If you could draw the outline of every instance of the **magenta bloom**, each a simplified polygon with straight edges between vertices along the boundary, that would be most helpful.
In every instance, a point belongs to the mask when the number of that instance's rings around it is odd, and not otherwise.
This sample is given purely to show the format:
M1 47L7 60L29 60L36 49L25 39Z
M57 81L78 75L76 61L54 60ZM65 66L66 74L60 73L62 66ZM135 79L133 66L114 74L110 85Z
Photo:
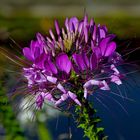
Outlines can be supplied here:
M38 108L42 108L43 104L46 100L51 102L57 106L64 104L73 103L81 106L81 95L78 94L79 89L84 91L82 97L87 99L88 95L92 92L94 93L93 89L96 88L102 90L110 90L109 83L113 83L118 85L123 84L121 80L123 77L119 71L117 67L122 61L121 56L116 51L117 44L113 40L116 35L108 34L106 26L96 25L92 18L89 23L86 15L82 20L79 20L75 17L69 18L71 19L66 18L64 28L60 28L58 21L55 21L55 28L56 32L54 33L49 29L49 36L43 37L41 34L37 33L35 41L31 41L30 46L23 48L23 54L28 61L30 61L30 67L23 67L23 74L28 83L28 88L33 90L33 94L36 98L36 104Z

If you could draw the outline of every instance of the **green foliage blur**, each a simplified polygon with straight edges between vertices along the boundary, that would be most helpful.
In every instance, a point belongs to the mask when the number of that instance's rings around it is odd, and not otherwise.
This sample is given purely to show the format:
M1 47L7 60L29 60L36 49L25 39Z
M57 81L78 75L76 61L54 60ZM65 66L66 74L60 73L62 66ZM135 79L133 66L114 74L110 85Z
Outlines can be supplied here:
M19 125L18 120L17 122L16 117L15 115L11 104L10 103L6 94L6 90L3 86L1 82L0 84L0 124L2 124L5 129L5 139L8 140L24 140L24 135L22 130Z

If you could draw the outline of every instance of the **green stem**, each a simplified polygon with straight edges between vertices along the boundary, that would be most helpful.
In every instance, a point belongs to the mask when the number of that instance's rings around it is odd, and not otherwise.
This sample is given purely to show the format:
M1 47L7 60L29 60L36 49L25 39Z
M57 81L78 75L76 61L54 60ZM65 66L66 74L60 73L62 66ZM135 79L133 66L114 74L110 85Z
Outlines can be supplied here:
M87 100L83 99L82 100L82 105L81 107L77 106L76 108L76 112L77 116L78 127L83 129L84 133L84 136L88 137L91 140L106 140L107 138L108 137L104 137L103 132L104 128L100 127L97 126L98 123L102 121L101 120L100 118L96 116L96 111L93 107Z

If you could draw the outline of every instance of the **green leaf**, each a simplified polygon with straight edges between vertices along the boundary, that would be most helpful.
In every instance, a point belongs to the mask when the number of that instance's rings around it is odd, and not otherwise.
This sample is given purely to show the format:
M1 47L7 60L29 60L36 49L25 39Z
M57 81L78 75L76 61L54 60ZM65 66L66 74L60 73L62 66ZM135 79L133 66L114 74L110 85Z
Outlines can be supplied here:
M97 133L104 131L104 128L100 127L101 128L97 128Z

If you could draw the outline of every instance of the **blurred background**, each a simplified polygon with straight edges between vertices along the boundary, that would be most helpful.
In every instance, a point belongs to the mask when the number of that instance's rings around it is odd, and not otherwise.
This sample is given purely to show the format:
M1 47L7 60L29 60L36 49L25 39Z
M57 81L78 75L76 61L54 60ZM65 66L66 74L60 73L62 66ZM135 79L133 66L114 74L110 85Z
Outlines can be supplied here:
M48 29L53 27L54 19L58 19L60 24L62 26L66 17L76 16L82 18L86 12L89 17L94 17L96 24L107 25L109 32L113 33L117 35L116 39L118 46L123 47L129 46L131 50L140 47L140 1L138 0L99 0L35 0L0 0L0 45L6 49L10 50L12 52L17 53L16 47L19 45L22 47L28 46L31 39L34 39L36 32L40 32L45 35L48 34ZM70 130L72 131L72 140L84 140L82 130L76 128L76 125L73 119L69 117L65 114L53 109L53 108L46 106L44 108L41 112L37 113L36 121L32 121L28 119L34 116L33 112L29 109L28 114L23 108L17 111L17 107L15 103L12 103L8 96L12 91L14 87L18 87L18 83L17 79L19 78L18 67L0 54L0 126L0 140L69 140ZM124 85L126 89L126 94L136 101L134 102L123 101L119 98L115 97L128 111L128 115L123 111L122 107L120 107L111 99L106 99L107 104L111 111L107 111L102 105L95 101L95 105L103 121L101 125L105 127L105 133L109 136L109 140L139 140L140 120L139 122L140 114L140 95L139 82L140 76L138 72L129 77L128 84ZM139 52L138 50L130 56L130 61L139 60ZM21 99L21 106L25 103ZM16 43L10 41L14 39Z

